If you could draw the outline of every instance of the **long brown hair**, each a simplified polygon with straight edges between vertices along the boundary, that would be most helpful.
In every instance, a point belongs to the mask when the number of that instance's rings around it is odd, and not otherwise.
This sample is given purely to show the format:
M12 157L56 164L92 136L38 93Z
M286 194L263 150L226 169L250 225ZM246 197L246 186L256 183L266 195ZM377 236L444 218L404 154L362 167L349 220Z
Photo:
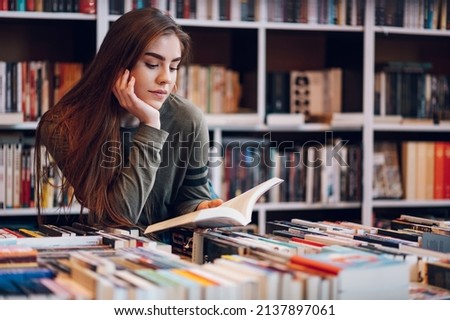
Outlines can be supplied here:
M70 184L79 203L90 211L89 218L90 223L107 223L113 225L129 225L134 223L127 219L113 207L109 203L107 194L109 186L113 184L121 169L120 166L106 168L100 165L105 158L102 146L106 142L120 142L120 120L121 108L112 91L115 81L124 68L131 70L138 60L149 43L163 35L174 34L180 39L182 58L182 63L186 63L190 55L190 37L176 23L170 16L154 8L148 8L127 12L112 24L96 56L79 81L50 111L43 115L36 134L36 150L41 150L41 125L45 120L56 121L55 133L62 132L67 138L68 146L63 146L67 151L63 158L58 161L66 179L66 183L60 187L64 189ZM36 152L36 171L37 203L39 215L41 214L42 183L46 178L46 173L42 171L40 152Z

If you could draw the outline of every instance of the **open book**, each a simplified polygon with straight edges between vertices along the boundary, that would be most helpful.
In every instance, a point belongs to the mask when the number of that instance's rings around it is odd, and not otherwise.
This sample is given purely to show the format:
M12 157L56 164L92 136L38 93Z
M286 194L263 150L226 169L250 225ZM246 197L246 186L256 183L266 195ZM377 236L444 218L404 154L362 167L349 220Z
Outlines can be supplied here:
M263 194L273 187L281 183L282 179L274 177L231 199L217 207L199 210L157 223L151 225L146 228L145 234L163 230L175 227L210 228L233 226L244 226L250 223L253 209L256 202Z

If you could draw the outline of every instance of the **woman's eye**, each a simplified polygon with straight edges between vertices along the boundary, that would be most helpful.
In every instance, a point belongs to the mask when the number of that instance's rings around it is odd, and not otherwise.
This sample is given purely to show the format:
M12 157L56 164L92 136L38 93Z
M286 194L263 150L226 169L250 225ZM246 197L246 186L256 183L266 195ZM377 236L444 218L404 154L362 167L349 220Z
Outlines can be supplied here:
M179 67L170 67L171 72L172 71L176 71L179 70Z
M151 69L157 68L159 66L155 64L146 63L146 66Z

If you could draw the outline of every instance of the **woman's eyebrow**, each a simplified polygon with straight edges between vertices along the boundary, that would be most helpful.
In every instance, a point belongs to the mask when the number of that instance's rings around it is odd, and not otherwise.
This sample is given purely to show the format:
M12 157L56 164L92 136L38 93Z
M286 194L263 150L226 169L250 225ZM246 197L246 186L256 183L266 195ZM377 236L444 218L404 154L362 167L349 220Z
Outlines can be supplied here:
M165 57L162 56L156 53L152 52L145 52L144 55L149 56L151 56L160 60L164 61L166 60ZM172 60L172 62L180 61L181 59L181 57L177 57Z

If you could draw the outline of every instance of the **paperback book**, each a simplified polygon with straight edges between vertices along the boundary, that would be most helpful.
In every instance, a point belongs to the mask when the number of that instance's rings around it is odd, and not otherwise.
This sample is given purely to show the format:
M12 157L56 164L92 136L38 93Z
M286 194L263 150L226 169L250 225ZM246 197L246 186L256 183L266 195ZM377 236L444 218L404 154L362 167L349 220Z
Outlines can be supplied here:
M151 225L146 228L145 234L164 230L175 227L210 228L238 226L243 226L248 225L251 221L251 217L254 206L259 198L266 192L282 182L282 179L274 177L225 202L217 207L199 210L157 223Z

